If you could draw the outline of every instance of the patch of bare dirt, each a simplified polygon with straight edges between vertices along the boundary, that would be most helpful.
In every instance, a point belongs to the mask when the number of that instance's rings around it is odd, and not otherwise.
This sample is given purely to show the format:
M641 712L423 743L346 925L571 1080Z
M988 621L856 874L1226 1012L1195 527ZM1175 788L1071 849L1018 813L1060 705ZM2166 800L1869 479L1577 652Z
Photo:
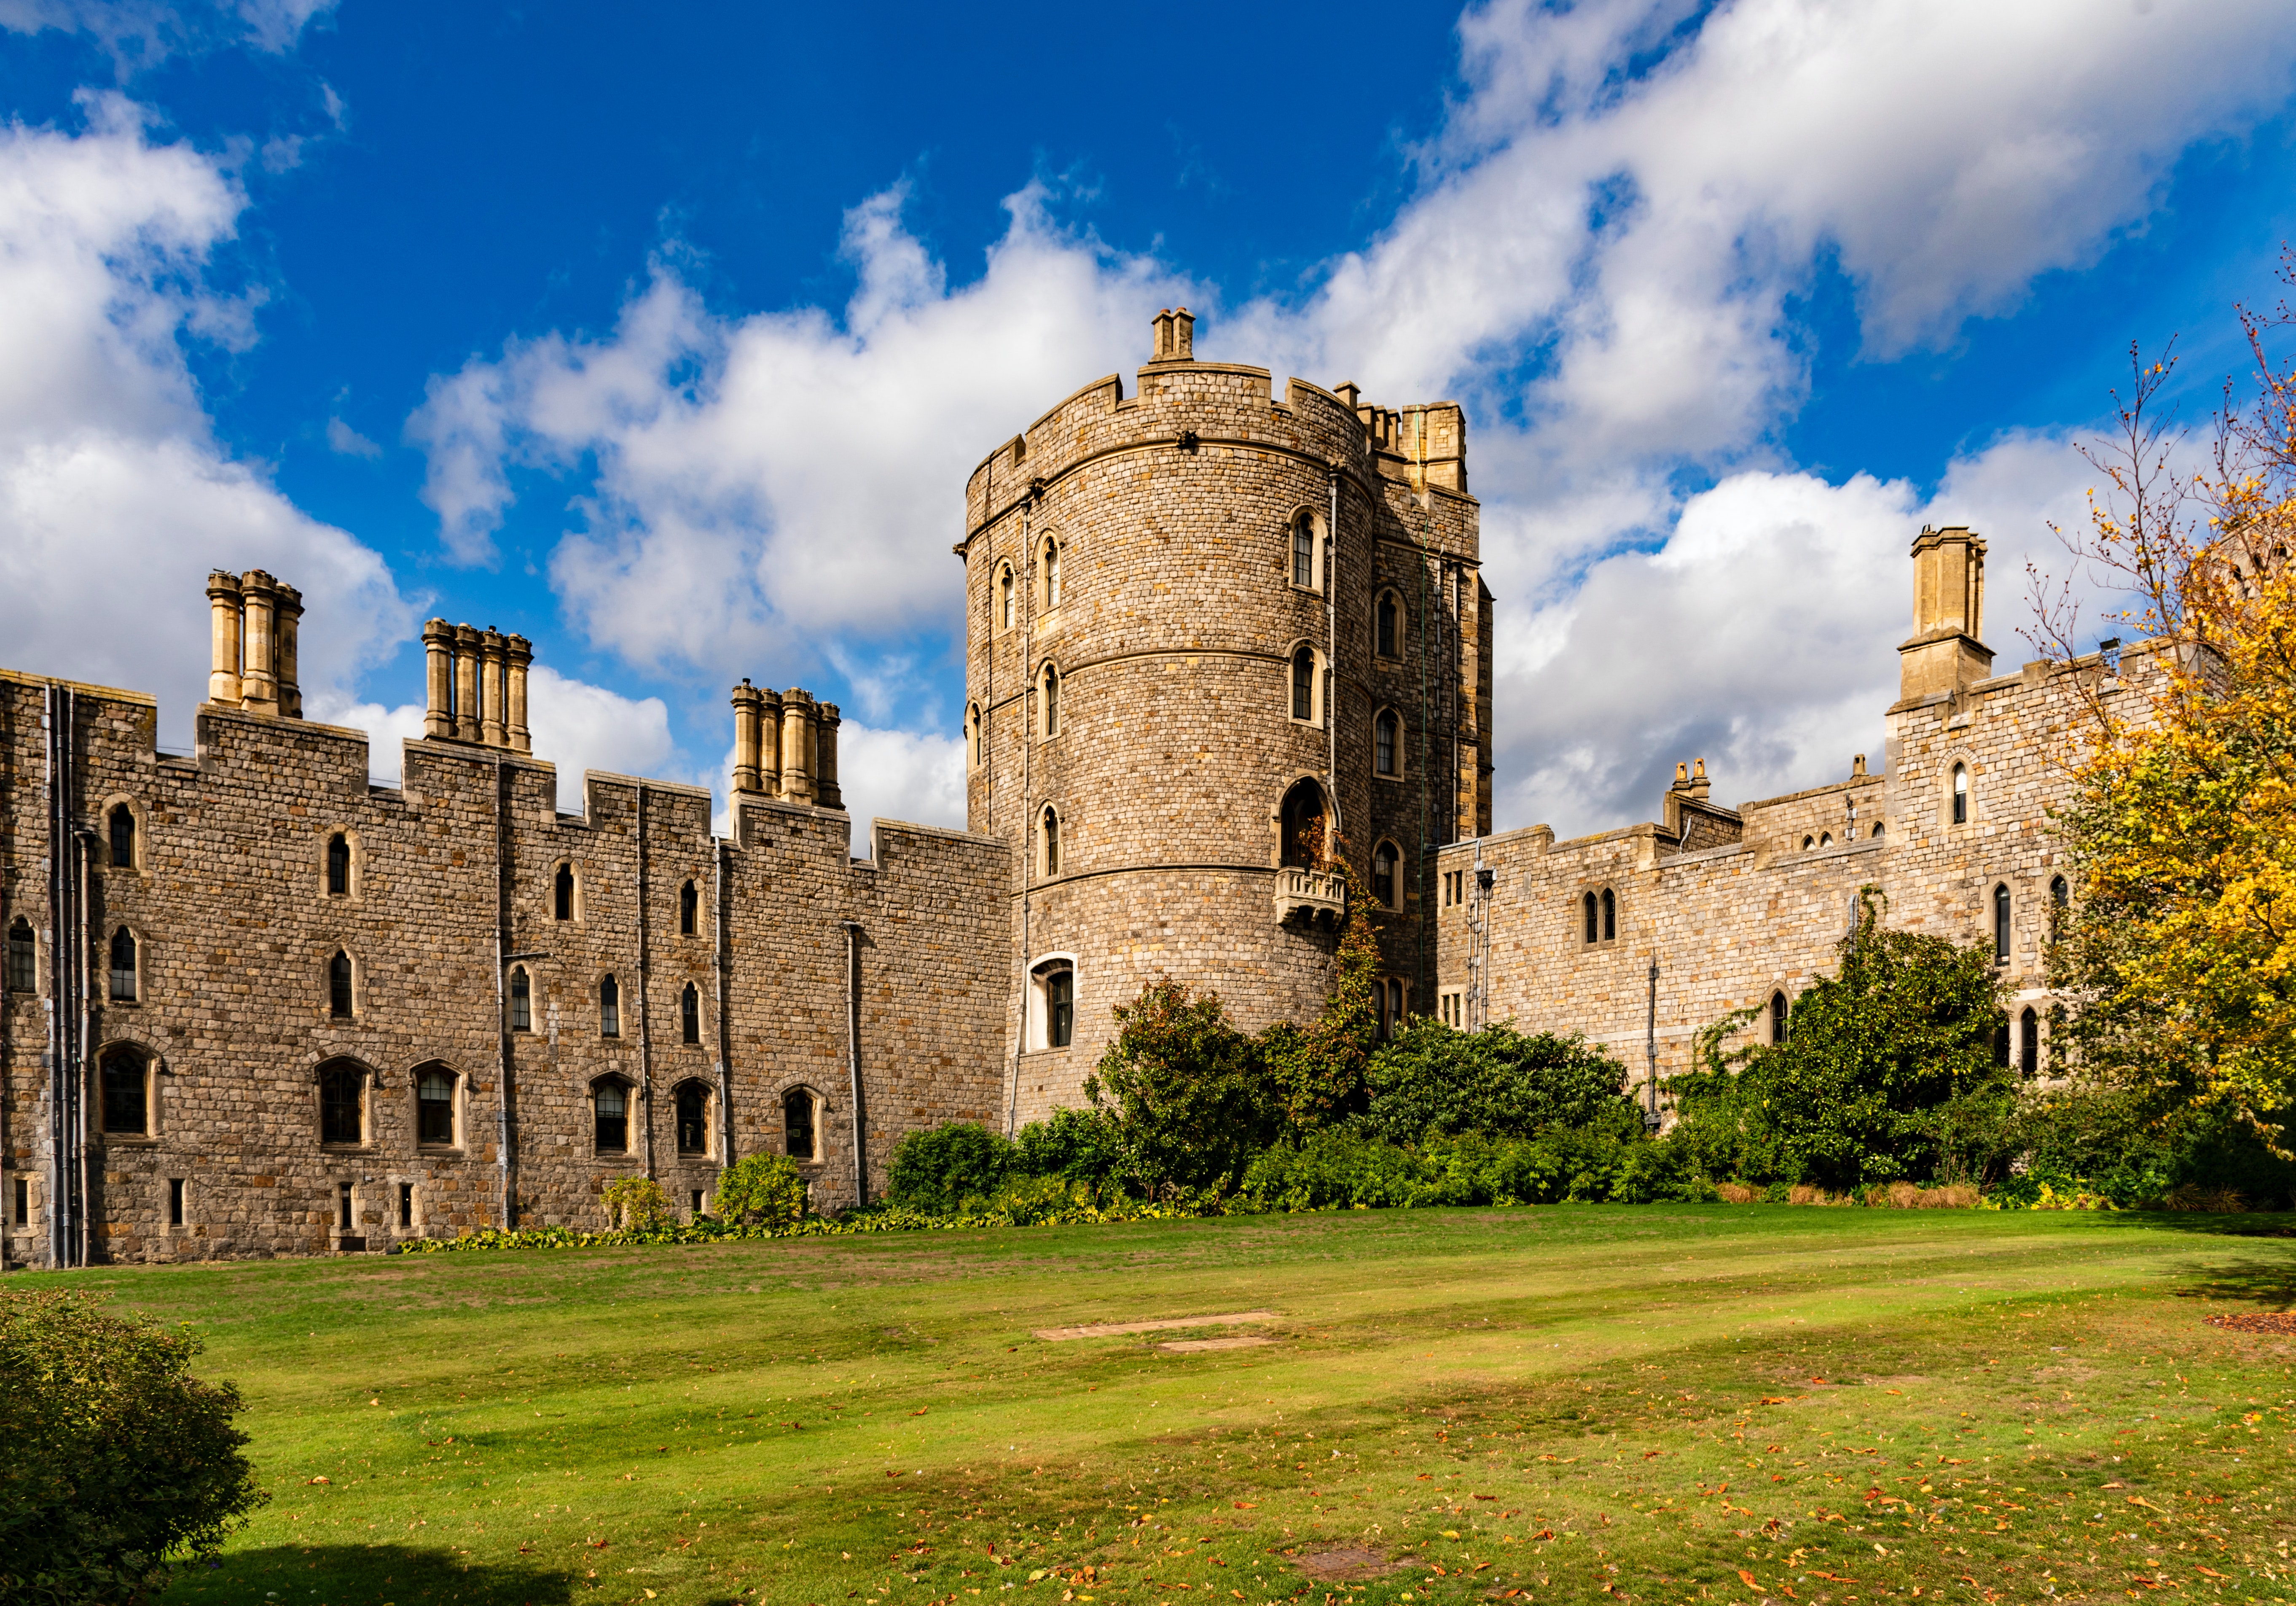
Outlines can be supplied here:
M2206 1319L2207 1324L2227 1330L2247 1332L2296 1336L2296 1312L2263 1312L2237 1314L2212 1316Z
M1414 1558L1403 1556L1390 1560L1376 1552L1360 1548L1341 1548L1299 1556L1295 1562L1303 1575L1315 1580L1332 1582L1357 1581L1374 1578L1413 1566Z

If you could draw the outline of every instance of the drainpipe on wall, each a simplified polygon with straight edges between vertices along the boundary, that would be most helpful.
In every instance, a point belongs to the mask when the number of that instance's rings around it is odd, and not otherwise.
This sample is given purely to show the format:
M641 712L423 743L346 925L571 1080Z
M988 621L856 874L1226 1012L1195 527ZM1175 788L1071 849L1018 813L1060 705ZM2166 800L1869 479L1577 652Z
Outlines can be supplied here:
M1646 1030L1646 1059L1648 1070L1648 1097L1644 1123L1647 1128L1655 1131L1660 1124L1658 1107L1658 1078L1655 1041L1655 1009L1659 973L1659 967L1653 951L1648 968L1648 1009Z
M1021 523L1021 563L1018 570L1019 582L1026 593L1020 662L1024 679L1020 707L1023 755L1023 772L1018 839L1022 851L1021 885L1022 892L1019 984L1016 992L1020 1009L1016 1030L1007 1135L1009 1141L1017 1132L1017 1102L1021 1074L1021 1055L1025 1052L1029 1005L1030 924L1035 822L1030 799L1034 737L1031 701L1037 682L1031 660L1034 605L1033 557L1030 548L1030 498L1023 501Z
M848 935L847 1037L857 1207L866 1207L868 1200L865 1137L866 1114L864 1100L859 1047L860 951L863 928L857 921L841 922Z
M1329 479L1329 511L1325 545L1324 579L1327 601L1327 668L1324 712L1327 729L1327 795L1330 811L1325 846L1327 858L1337 857L1332 849L1341 827L1336 774L1337 693L1339 689L1336 627L1337 568L1336 564L1340 474L1334 466Z
M645 785L642 782L637 786L636 827L637 841L637 1008L639 1030L641 1099L644 1114L644 1174L650 1180L656 1176L653 1107L652 1100L650 1025L650 965L648 906L648 851Z
M726 1017L727 975L726 936L723 914L723 888L726 846L726 840L713 837L712 893L713 979L718 1052L715 1070L720 1105L718 1150L721 1168L734 1164L728 1066L730 1034Z
M505 1231L515 1229L514 1168L512 1158L512 1127L510 1107L514 1051L508 1021L505 998L509 921L506 770L498 754L495 761L495 853L496 885L495 937L498 1045L498 1083L496 1093L497 1165L501 1199L501 1225Z

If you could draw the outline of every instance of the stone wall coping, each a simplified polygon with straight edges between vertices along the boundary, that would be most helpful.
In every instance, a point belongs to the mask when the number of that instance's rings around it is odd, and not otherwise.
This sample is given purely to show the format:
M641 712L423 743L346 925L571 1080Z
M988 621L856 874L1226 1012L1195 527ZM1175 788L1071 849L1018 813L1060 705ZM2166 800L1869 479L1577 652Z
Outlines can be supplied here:
M1753 846L1742 842L1722 844L1710 848L1665 855L1658 861L1657 868L1665 870L1679 866L1704 864L1737 855L1753 857L1756 851Z
M1808 798L1847 792L1859 787L1884 785L1889 778L1886 770L1848 778L1843 780L1759 800L1751 801L1740 805L1739 812L1742 816L1757 810L1769 809Z
M934 839L1009 850L1013 844L1004 836L880 818L873 821L871 834L873 838L892 835ZM857 859L856 863L869 862Z
M31 687L58 686L78 692L154 708L159 704L155 696L133 690L80 681L61 677L46 676L0 668L0 679Z
M615 772L586 770L583 772L586 794L590 787L602 784L646 787L652 790L699 798L707 802L715 797L711 788L693 784L661 780Z
M371 744L371 734L364 729L336 726L289 715L261 713L233 705L203 702L197 705L196 715L201 720L226 720L264 728L282 728L299 732L313 732L334 737L355 741L364 746ZM133 697L135 694L118 694Z

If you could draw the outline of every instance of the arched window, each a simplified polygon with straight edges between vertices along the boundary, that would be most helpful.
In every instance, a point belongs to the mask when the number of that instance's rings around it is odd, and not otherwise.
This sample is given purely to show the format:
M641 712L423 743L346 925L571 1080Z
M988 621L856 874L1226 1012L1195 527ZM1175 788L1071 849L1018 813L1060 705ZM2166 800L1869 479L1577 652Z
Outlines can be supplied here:
M117 929L110 943L109 996L114 1001L135 1001L138 996L137 956L137 943L127 927Z
M617 1079L607 1079L594 1085L594 1149L602 1153L627 1152L629 1147L629 1103L627 1084Z
M1313 721L1315 714L1316 683L1316 655L1312 647L1301 646L1295 652L1292 660L1291 680L1291 717L1295 721Z
M1292 581L1294 586L1311 589L1316 588L1316 556L1314 523L1310 515L1303 511L1294 520L1292 531Z
M1951 772L1951 819L1953 824L1961 825L1969 822L1969 779L1966 766L1956 762Z
M1042 874L1046 877L1057 876L1061 871L1061 851L1060 821L1055 809L1049 805L1044 809L1040 822L1040 843Z
M968 704L965 719L965 740L969 764L974 768L979 768L985 760L985 745L982 733L980 706L976 703Z
M814 1095L807 1089L791 1089L783 1097L785 1151L791 1159L808 1162L817 1160L817 1105Z
M509 978L510 1019L511 1031L529 1034L532 1029L531 981L528 971L522 967L513 967Z
M340 832L331 835L326 846L326 885L328 896L348 896L350 891L351 871L351 855L347 836Z
M365 1074L363 1068L349 1061L332 1061L322 1065L317 1071L322 1143L355 1145L365 1142Z
M30 923L19 916L10 925L7 935L5 969L5 987L8 992L30 993L37 990L37 943Z
M419 1067L414 1075L417 1107L417 1143L424 1147L452 1147L457 1143L456 1075L440 1064L433 1063Z
M1379 775L1391 778L1399 775L1401 747L1399 718L1392 709L1381 711L1374 721L1374 754L1375 770Z
M1583 894L1582 902L1584 942L1591 945L1599 940L1599 905L1596 894L1590 891Z
M1804 852L1813 850L1816 844L1815 837L1806 834L1802 841L1801 846Z
M682 990L680 1003L681 1034L683 1043L698 1045L701 1042L701 1023L698 990L693 983L687 983Z
M619 988L616 977L610 973L602 979L598 991L600 1028L601 1035L606 1037L619 1037L620 1034L620 1018Z
M688 1081L677 1087L675 1097L677 1152L682 1155L696 1156L707 1154L708 1091L701 1083Z
M1042 712L1042 729L1045 737L1049 738L1058 735L1060 714L1060 676L1055 667L1048 663L1044 668L1041 679Z
M1061 581L1061 553L1056 540L1048 537L1043 544L1041 561L1043 579L1044 608L1047 612L1056 609L1062 601Z
M2020 1021L2020 1064L2023 1075L2030 1080L2040 1075L2039 1019L2036 1010L2029 1006L2022 1011Z
M1821 833L1818 842L1818 846L1822 848L1830 846L1833 844L1830 832Z
M352 964L346 951L338 949L328 963L329 1009L332 1017L347 1018L353 1015L353 976Z
M150 1123L148 1092L148 1060L139 1050L119 1045L106 1051L100 1061L99 1072L102 1128L108 1133L149 1135Z
M1074 965L1063 959L1037 966L1032 977L1037 996L1033 1001L1032 1047L1042 1050L1067 1048L1072 1044L1076 990Z
M1391 909L1398 907L1397 886L1399 856L1394 843L1382 840L1374 850L1371 890L1376 902Z
M117 868L130 869L136 863L136 821L129 804L123 803L114 805L110 811L108 819L111 864Z
M1016 596L1017 588L1013 571L1008 563L1000 569L997 590L997 628L1001 630L1012 629L1015 622Z
M1780 990L1774 992L1769 1003L1769 1033L1771 1044L1783 1044L1787 1041L1789 1027L1789 1004L1785 994Z
M1281 836L1280 857L1283 865L1313 869L1322 861L1324 852L1324 811L1321 787L1310 778L1297 782L1285 795L1281 806L1279 822Z
M576 878L570 864L562 863L557 869L554 879L554 918L560 921L571 921L575 917L576 897Z
M2049 889L2052 901L2061 910L2070 907L2070 888L2068 880L2061 875L2052 877Z
M1606 888L1601 894L1601 903L1603 940L1606 942L1615 940L1617 934L1617 902L1614 892Z
M1880 839L1884 836L1884 824L1877 821L1873 827L1870 834L1872 838Z
M679 932L682 936L697 935L699 899L697 884L690 879L682 884L679 895Z
M2005 884L1998 884L1993 891L1993 922L1995 957L1997 962L2006 964L2011 954L2011 918L2012 902L2010 891Z
M1400 979L1391 978L1385 982L1383 1005L1383 1034L1390 1037L1406 1028L1406 984Z
M1375 654L1379 656L1390 659L1399 658L1401 607L1398 597L1392 590L1382 592L1374 606Z

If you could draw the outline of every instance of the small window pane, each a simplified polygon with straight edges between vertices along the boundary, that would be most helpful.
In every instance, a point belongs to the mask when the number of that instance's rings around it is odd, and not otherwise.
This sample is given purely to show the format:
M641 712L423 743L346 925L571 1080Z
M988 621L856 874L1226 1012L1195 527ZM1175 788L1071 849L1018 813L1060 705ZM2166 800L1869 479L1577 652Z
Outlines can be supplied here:
M595 1125L594 1130L595 1148L603 1151L620 1151L627 1149L627 1099L626 1091L620 1083L610 1083L600 1085L594 1094Z
M522 967L513 968L510 980L511 1027L513 1032L526 1033L532 1031L531 984L529 974Z
M1375 769L1380 775L1392 776L1398 772L1398 721L1391 712L1382 712L1375 721Z
M689 1044L699 1044L701 1041L700 1017L697 988L689 983L683 990L681 1000L681 1026L683 1042Z
M1398 657L1398 608L1393 594L1383 594L1379 600L1376 614L1376 651L1379 655L1391 658Z
M330 1015L335 1017L349 1017L353 1013L353 983L352 966L346 953L339 951L329 961Z
M2011 956L2011 894L2005 885L1997 886L1994 894L1994 929L1996 958L1998 962L2006 962Z
M1787 1042L1789 1025L1789 1008L1788 1001L1783 991L1774 992L1769 1007L1770 1026L1770 1042L1775 1045Z
M1590 892L1584 895L1582 902L1584 919L1584 941L1590 944L1599 941L1598 905L1595 894ZM1447 877L1446 893L1449 889Z
M364 1141L362 1098L363 1076L357 1069L335 1066L320 1072L320 1088L323 1142L339 1144L357 1144Z
M1049 737L1058 734L1060 712L1060 679L1056 671L1048 666L1045 672L1043 685L1044 734Z
M616 1038L620 1033L618 983L613 976L608 976L601 982L599 991L600 1026L601 1035Z
M117 931L110 945L110 967L109 987L111 999L119 1001L134 1001L137 998L136 943L131 933L124 927Z
M707 1107L704 1089L694 1083L686 1083L678 1088L676 1099L678 1153L688 1155L701 1155L706 1151L706 1119Z
M1391 906L1395 903L1395 887L1398 857L1394 848L1382 843L1374 853L1371 890L1375 900L1383 905Z
M1315 679L1315 655L1312 649L1302 647L1295 655L1292 665L1292 718L1308 721L1313 718Z
M427 1145L451 1145L455 1141L455 1080L452 1074L438 1067L426 1067L417 1077L418 1109L418 1142Z
M37 943L30 924L19 917L10 927L7 938L5 985L8 992L30 993L37 990Z
M1045 874L1048 876L1058 875L1061 869L1061 850L1060 822L1056 813L1049 808L1044 813L1042 823L1042 836Z
M327 849L327 891L330 895L347 896L350 889L350 853L347 839L342 834L337 834L330 838Z
M1304 588L1313 589L1315 573L1314 534L1312 522L1308 515L1302 514L1295 522L1292 533L1292 584Z
M146 1134L148 1130L148 1111L146 1095L146 1066L141 1056L129 1050L116 1050L103 1058L100 1070L103 1131L113 1133Z
M816 1105L811 1094L801 1091L792 1091L784 1097L784 1121L786 1152L794 1159L811 1161L816 1157Z
M135 864L135 821L132 810L125 803L114 805L109 815L109 830L111 861L114 867L131 868Z
M1071 1044L1074 1007L1074 977L1072 970L1062 968L1049 973L1046 979L1047 1042L1050 1048L1065 1048Z
M562 921L570 921L574 917L575 878L570 866L562 865L557 869L554 885L554 918Z
M2023 1075L2029 1079L2038 1076L2040 1071L2039 1025L2037 1011L2029 1007L2022 1013L2021 1019L2021 1067Z
M1603 937L1604 941L1615 940L1616 935L1616 899L1612 891L1605 890L1601 896Z
M682 935L691 936L696 935L698 920L698 890L694 883L689 881L683 885L680 895L679 929Z

